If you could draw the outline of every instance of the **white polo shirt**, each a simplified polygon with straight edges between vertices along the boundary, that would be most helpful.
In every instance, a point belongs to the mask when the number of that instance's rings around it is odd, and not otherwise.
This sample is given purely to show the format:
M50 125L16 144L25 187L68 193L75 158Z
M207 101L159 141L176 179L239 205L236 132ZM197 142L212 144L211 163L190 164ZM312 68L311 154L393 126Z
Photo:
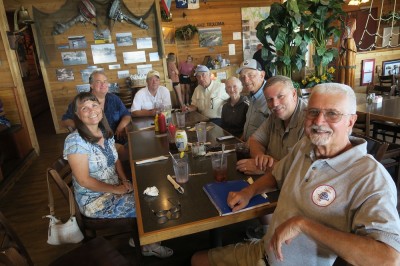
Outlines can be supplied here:
M225 88L225 84L217 81L212 80L209 86L205 88L199 84L195 89L192 98L191 104L196 106L199 112L204 115L211 119L214 118L221 118L222 108L226 100L230 98L228 94L226 93Z
M149 110L154 109L155 103L161 103L164 105L171 105L171 99L169 90L166 87L160 86L159 87L155 96L154 96L149 92L148 87L143 88L138 91L135 95L131 108L131 112L139 110Z

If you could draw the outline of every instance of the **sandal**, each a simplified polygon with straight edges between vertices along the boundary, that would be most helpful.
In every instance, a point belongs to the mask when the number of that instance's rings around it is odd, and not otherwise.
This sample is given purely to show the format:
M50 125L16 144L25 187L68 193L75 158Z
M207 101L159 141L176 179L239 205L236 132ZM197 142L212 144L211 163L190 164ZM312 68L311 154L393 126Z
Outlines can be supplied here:
M142 255L145 256L154 256L160 258L167 258L173 255L173 250L167 247L159 245L157 247L153 248L151 246L155 245L153 244L149 244L151 245L146 245L142 250ZM146 250L146 247L150 249Z

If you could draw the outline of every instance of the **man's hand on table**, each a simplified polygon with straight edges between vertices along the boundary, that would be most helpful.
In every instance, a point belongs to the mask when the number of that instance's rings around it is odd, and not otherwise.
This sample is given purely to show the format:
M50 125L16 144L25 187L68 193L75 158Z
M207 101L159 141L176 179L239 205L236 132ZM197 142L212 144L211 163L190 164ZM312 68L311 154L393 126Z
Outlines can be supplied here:
M242 209L247 206L249 202L253 195L252 194L249 190L244 189L238 192L229 192L227 199L228 206L232 209L233 212Z
M241 172L242 172L247 175L259 175L264 174L264 170L263 172L260 168L259 169L256 165L255 159L251 158L252 159L243 159L238 161L236 165L236 169Z

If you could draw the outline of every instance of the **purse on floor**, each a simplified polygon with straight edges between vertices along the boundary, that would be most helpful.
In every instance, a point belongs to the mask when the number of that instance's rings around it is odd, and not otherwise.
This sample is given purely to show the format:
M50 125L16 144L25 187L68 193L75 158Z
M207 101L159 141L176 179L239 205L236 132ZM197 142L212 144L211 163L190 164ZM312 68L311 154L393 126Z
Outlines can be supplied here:
M69 194L70 216L67 222L64 223L55 217L54 206L54 201L52 192L49 181L49 174L47 174L47 180L49 196L49 201L50 215L44 216L50 219L49 224L48 234L48 238L47 243L51 245L57 245L71 243L78 243L84 239L84 237L78 225L75 215L75 209L74 198L71 189L67 187Z

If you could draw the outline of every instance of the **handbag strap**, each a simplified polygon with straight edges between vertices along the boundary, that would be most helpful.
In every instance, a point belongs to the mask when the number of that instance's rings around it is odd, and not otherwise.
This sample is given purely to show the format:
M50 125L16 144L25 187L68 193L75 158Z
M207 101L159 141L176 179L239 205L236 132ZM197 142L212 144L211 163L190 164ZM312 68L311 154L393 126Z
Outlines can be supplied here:
M47 178L48 192L49 202L48 206L50 210L50 215L55 215L54 206L54 200L52 191L49 180L49 173L50 171L54 171L57 172L53 169L49 168L47 171ZM74 197L72 192L70 188L66 185L69 195L69 201L70 213L70 217L75 216L75 210Z

